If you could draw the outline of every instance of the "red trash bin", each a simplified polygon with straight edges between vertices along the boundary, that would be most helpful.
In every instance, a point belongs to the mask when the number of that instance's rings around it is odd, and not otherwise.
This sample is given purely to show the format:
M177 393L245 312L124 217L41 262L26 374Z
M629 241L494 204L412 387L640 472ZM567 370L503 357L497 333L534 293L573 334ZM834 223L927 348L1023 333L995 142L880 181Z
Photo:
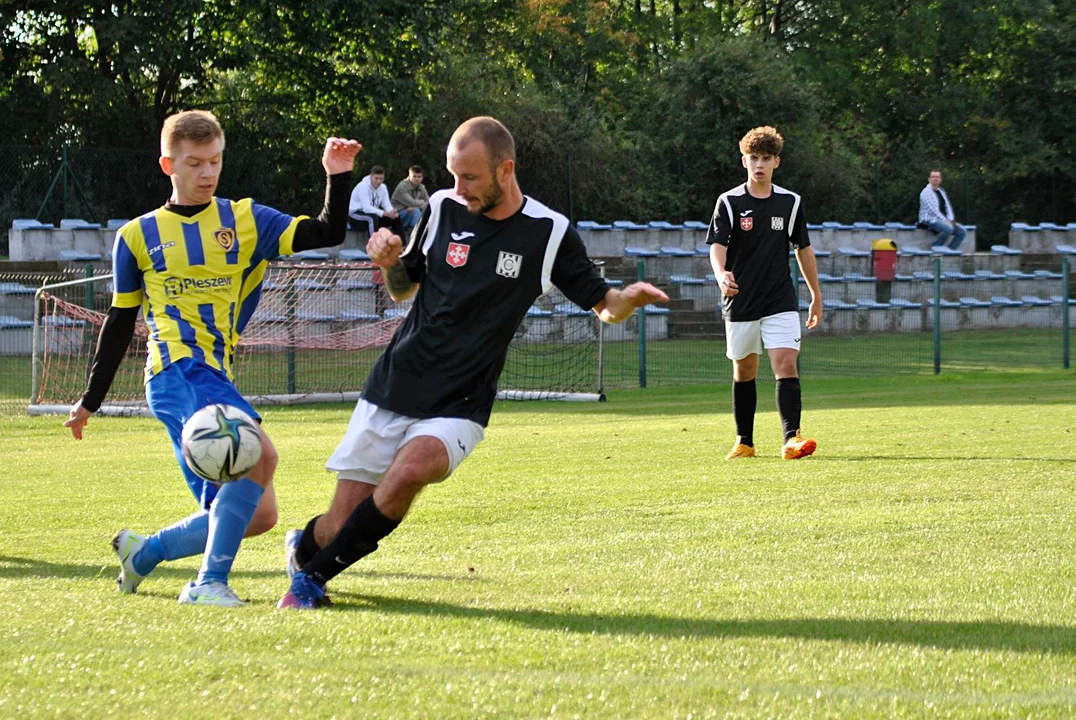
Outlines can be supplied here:
M897 247L893 239L883 238L872 242L871 269L872 275L877 279L876 288L876 302L889 302L891 298L891 283L895 280L897 260Z

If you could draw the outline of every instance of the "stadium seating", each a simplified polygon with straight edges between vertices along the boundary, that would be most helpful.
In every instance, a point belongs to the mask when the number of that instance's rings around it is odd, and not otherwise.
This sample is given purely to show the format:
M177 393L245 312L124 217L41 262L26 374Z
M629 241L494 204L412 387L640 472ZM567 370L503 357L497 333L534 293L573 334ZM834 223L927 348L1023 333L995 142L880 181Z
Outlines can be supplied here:
M14 219L12 223L12 229L16 230L37 229L53 229L55 225L42 223L34 219Z
M95 253L78 250L62 250L59 254L59 260L66 262L92 262L101 261L104 257L99 253Z
M92 223L80 218L63 218L60 223L60 229L67 230L97 230L101 229L101 223Z

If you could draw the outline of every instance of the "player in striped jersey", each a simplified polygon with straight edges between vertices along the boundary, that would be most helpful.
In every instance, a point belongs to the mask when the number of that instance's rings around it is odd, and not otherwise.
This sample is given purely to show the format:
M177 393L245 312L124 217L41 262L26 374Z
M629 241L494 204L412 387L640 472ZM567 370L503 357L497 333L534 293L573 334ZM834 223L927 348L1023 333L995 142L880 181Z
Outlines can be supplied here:
M321 160L328 176L324 207L318 218L293 217L249 200L232 201L214 196L223 163L224 135L216 116L204 111L185 111L167 118L162 129L160 167L172 180L173 191L166 205L124 225L116 235L113 252L114 300L103 325L86 391L72 408L66 426L79 441L89 416L99 409L132 338L139 309L147 326L146 395L150 410L166 427L182 472L200 507L197 512L147 538L122 529L112 541L121 565L119 591L132 593L159 562L202 553L204 559L196 580L182 590L180 603L231 606L243 604L226 583L243 535L261 534L275 526L277 512L272 480L278 456L269 437L262 431L262 458L247 477L220 487L199 478L187 467L180 448L183 423L201 407L215 403L232 404L258 419L258 415L233 384L232 359L241 334L257 306L268 260L306 249L341 244L345 238L350 176L360 145L353 140L329 138Z

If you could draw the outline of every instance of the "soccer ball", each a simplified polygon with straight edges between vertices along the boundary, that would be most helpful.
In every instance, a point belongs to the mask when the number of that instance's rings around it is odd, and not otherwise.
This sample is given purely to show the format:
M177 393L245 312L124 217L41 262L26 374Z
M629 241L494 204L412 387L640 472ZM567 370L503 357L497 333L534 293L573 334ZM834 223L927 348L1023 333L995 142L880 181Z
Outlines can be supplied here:
M259 430L255 421L241 409L229 405L215 404L201 408L185 422L182 432L182 451L188 466L199 477L212 483L225 483L239 479L249 472L259 461L262 449Z

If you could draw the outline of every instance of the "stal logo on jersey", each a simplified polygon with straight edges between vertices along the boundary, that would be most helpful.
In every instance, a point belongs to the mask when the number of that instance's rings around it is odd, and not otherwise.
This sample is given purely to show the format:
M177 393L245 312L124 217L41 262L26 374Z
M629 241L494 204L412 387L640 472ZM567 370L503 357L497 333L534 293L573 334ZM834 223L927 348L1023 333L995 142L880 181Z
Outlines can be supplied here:
M784 225L784 217L771 217L771 229L775 231L783 231L785 226Z
M449 265L456 268L461 267L466 264L468 258L470 245L453 242L449 243L446 260Z
M226 252L233 249L235 242L235 231L230 228L220 228L214 232L214 237L219 246Z
M501 275L507 278L518 278L520 272L522 257L521 255L500 251L496 270L497 274Z
M743 231L750 231L753 227L753 217L740 217L740 226Z

